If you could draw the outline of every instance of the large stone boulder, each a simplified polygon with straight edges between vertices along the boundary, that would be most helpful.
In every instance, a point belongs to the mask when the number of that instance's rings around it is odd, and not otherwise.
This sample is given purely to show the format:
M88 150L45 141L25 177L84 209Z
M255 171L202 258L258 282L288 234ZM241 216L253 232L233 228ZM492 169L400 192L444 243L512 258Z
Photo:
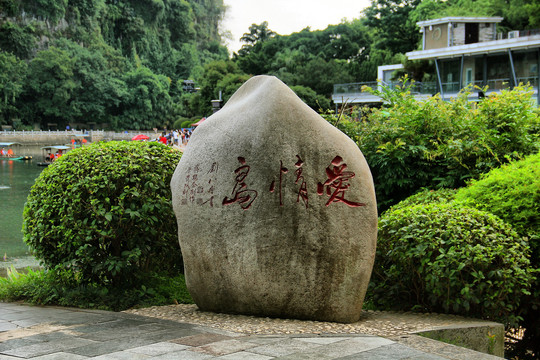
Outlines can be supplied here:
M257 76L246 82L233 96L222 109L210 117L195 130L171 181L174 209L178 222L180 244L184 261L187 287L199 309L207 311L341 322L353 322L359 319L375 256L377 221L376 201L371 173L361 152L352 140L332 126L299 99L288 87L275 77Z

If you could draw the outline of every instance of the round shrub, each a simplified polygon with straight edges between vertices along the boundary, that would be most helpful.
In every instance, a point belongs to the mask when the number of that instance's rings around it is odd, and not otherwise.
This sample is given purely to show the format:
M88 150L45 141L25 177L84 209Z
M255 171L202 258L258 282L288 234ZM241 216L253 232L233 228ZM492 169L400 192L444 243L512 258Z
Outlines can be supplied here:
M181 123L179 128L187 128L191 127L192 123L194 123L194 122L190 120L186 120Z
M529 251L527 242L521 238L505 223L493 215L476 209L459 206L455 203L421 204L388 211L380 217L377 252L370 290L373 302L377 306L390 309L453 313L495 320L514 325L518 319L515 313L523 296L528 294L533 277L527 256Z
M442 202L443 203L447 203L453 201L455 197L457 190L453 189L444 189L433 190L425 189L405 199L392 207L392 210L395 210L420 204L426 204Z
M529 156L520 161L516 161L491 171L477 181L473 181L469 186L459 190L456 195L456 200L473 207L484 210L496 215L510 224L521 235L530 237L532 248L538 251L540 244L540 153ZM535 261L540 268L540 256Z
M176 119L173 124L173 129L178 129L182 128L182 124L189 121L188 119L183 117L180 117Z
M111 287L127 287L151 272L168 271L181 271L181 254L177 238L177 226L171 203L170 179L182 154L160 143L144 142L107 142L76 149L61 157L42 172L32 188L25 207L23 228L24 240L32 249L35 256L49 269L67 269L78 282L99 284Z

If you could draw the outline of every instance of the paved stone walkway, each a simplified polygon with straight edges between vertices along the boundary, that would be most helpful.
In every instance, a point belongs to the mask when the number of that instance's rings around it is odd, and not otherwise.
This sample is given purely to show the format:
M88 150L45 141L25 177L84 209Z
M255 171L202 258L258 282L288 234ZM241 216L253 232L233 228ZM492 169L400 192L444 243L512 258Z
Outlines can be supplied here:
M414 336L408 336L403 339L389 339L377 336L357 334L344 334L250 335L202 326L132 314L56 307L37 307L12 303L0 303L0 360L13 359L65 360L89 359L184 359L251 359L255 360L280 359L372 359L380 360L401 359L439 360L444 359L499 359L492 356L423 338L414 340Z

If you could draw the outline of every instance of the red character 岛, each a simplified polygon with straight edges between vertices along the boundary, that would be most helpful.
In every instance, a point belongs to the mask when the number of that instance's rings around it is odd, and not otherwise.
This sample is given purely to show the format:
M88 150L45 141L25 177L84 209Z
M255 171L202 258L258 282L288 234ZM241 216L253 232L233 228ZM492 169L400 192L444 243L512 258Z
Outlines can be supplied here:
M247 210L251 206L253 202L256 198L258 194L256 190L247 189L247 186L244 180L248 176L250 170L250 166L246 164L246 160L242 157L238 157L238 161L242 165L235 170L236 177L235 179L236 183L231 194L232 198L226 197L223 200L222 205L228 205L239 202L243 210Z

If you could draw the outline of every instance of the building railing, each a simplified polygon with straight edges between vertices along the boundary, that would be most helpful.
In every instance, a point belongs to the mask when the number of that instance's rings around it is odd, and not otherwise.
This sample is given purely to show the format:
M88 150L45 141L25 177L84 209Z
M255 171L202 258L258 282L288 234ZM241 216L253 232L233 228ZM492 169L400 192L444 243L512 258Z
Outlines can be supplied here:
M357 97L366 96L372 96L369 91L361 91L367 87L374 89L380 89L380 86L384 86L392 90L396 89L404 85L402 82L367 82L359 83L337 84L334 85L334 90L333 97L346 96L351 96L353 95ZM438 92L437 87L435 82L414 82L410 89L413 94L434 94Z
M400 82L365 82L361 83L335 84L333 94L334 98L339 97L352 97L359 98L372 96L371 92L362 91L365 87L369 87L375 89L382 85L387 87L393 90L404 84ZM440 92L436 82L414 82L410 89L412 94L417 95L433 95ZM475 87L483 88L485 81L479 80L471 83L463 82L460 89L460 82L446 82L442 83L442 89L444 94L456 94L470 83ZM488 91L496 91L511 88L511 78L499 78L497 79L488 79L486 83L488 87ZM529 85L538 90L539 80L538 76L531 77L517 77L518 84L522 84Z

